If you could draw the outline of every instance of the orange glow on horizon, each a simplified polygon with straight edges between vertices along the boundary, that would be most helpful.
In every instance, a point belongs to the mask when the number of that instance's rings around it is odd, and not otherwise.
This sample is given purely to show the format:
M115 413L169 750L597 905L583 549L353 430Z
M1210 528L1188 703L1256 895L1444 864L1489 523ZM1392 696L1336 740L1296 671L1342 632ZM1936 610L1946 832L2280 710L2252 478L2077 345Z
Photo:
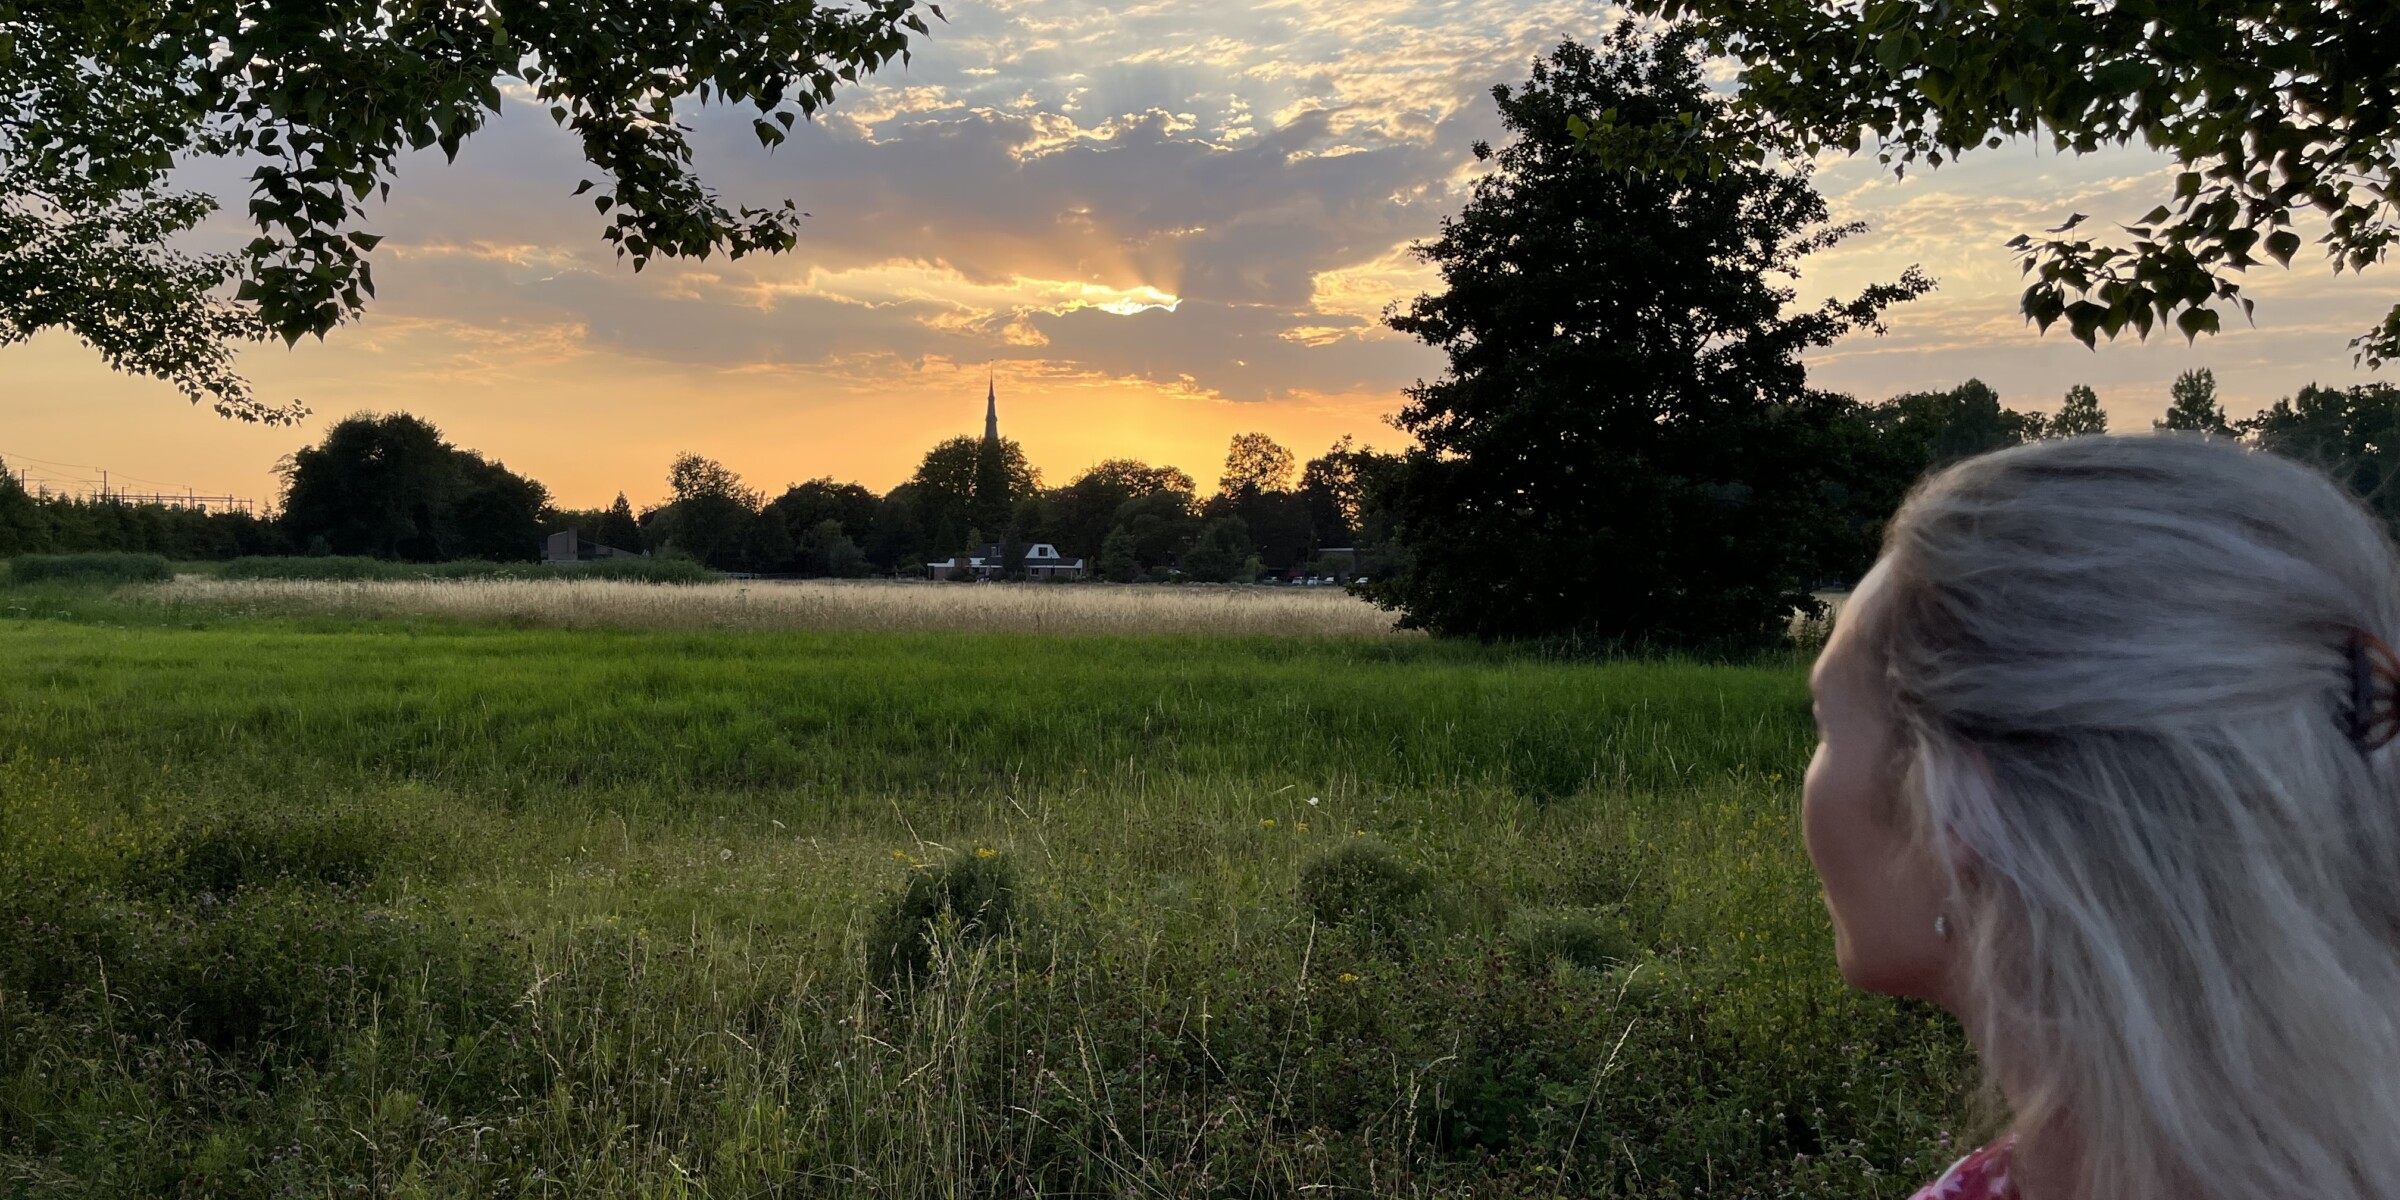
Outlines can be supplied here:
M11 415L0 456L34 456L267 501L275 494L274 463L352 412L408 411L431 421L451 440L544 483L560 507L602 507L622 490L637 507L662 499L668 463L685 450L721 460L770 497L791 483L826 476L883 492L909 478L924 451L942 439L981 433L986 364L929 360L912 366L878 355L841 368L700 370L589 352L545 355L537 366L502 361L434 373L424 361L394 363L424 350L408 332L391 331L376 340L252 353L245 363L261 397L303 396L314 411L298 428L267 428L230 421L185 402L163 383L109 373L83 345L54 334L0 353ZM1264 431L1305 462L1344 435L1389 450L1408 443L1385 419L1401 402L1396 394L1308 395L1267 402L1234 403L1177 383L1110 378L1058 363L1018 361L994 365L1002 433L1020 442L1047 485L1059 486L1102 459L1122 457L1180 467L1211 492L1233 435Z

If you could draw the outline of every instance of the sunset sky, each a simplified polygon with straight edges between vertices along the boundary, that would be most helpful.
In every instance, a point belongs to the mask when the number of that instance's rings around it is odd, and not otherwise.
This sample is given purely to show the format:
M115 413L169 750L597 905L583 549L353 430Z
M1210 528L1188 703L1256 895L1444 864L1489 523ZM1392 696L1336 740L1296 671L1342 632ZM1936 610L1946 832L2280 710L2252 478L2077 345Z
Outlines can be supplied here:
M797 251L774 259L653 264L639 275L612 258L590 204L569 194L587 173L569 136L519 98L450 165L431 153L407 160L387 204L373 211L379 296L363 320L318 343L253 349L241 363L264 399L303 398L315 413L300 429L245 426L184 403L167 385L110 374L87 349L59 334L0 351L0 457L68 488L104 466L121 485L272 497L272 464L349 412L404 409L547 485L565 505L656 501L677 451L716 456L765 490L823 474L889 488L941 437L979 431L987 370L997 377L1002 427L1054 484L1107 456L1169 462L1212 481L1231 434L1262 430L1307 457L1343 434L1391 448L1399 388L1440 371L1439 355L1380 328L1378 313L1433 283L1406 251L1463 202L1476 139L1499 136L1490 85L1523 79L1529 60L1562 37L1595 38L1613 17L1594 4L1359 0L1341 4L957 0L906 66L854 89L772 155L756 146L745 114L696 110L702 173L731 200L762 204L790 196L811 214ZM2345 344L2400 298L2389 276L2335 277L2313 256L2252 279L2258 323L2188 347L2179 337L2085 349L2060 333L2040 338L2016 316L2017 268L2003 241L2079 212L2129 222L2165 196L2163 159L2131 151L2067 160L2013 145L1898 183L1866 161L1828 161L1817 179L1840 217L1868 220L1873 231L1813 261L1801 298L1846 292L1917 262L1941 282L1937 293L1896 313L1889 336L1853 339L1811 358L1816 382L1870 399L1982 376L2014 407L2053 408L2071 383L2095 385L2118 428L2148 424L2178 370L2210 366L2237 417L2309 382L2361 382ZM192 173L229 200L212 238L244 237L239 171L218 164Z

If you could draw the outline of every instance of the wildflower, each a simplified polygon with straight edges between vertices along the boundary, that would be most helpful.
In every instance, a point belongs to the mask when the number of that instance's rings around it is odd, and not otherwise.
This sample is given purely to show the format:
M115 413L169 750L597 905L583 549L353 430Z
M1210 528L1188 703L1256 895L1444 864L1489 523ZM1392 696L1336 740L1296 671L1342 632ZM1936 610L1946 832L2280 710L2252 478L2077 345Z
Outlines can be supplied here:
M1354 984L1359 982L1361 977L1354 973L1344 972L1338 976L1339 983L1348 984Z
M1275 819L1271 818L1266 818L1261 821L1261 827L1267 829L1272 829L1276 827L1277 823Z
M891 853L893 858L898 861L908 861L908 854L902 849L894 849Z
M1309 832L1309 825L1305 822L1301 822L1296 824L1296 831L1300 833L1305 833Z
M996 857L998 853L997 850L987 847L978 847L975 852L977 857L986 859Z
M1313 807L1319 805L1321 798L1312 796L1308 799L1307 803Z
M1768 782L1772 784L1781 782L1783 777L1779 771L1768 775Z

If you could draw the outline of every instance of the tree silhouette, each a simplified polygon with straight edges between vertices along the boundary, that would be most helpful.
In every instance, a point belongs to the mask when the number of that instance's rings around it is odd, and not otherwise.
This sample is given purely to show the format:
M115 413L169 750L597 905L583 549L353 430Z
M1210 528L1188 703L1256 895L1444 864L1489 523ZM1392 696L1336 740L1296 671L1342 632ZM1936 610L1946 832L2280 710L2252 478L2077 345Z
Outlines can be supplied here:
M1780 637L1793 609L1813 607L1809 584L1838 568L1853 542L1843 457L1826 450L1856 405L1807 387L1800 352L1877 322L1882 309L1931 287L1914 269L1851 300L1798 307L1785 281L1805 254L1835 244L1856 227L1835 225L1802 170L1738 163L1681 172L1620 172L1582 149L1574 125L1606 111L1631 127L1676 130L1689 115L1723 110L1702 82L1690 33L1671 30L1655 42L1623 24L1596 49L1568 42L1534 65L1531 83L1493 91L1512 141L1474 151L1494 168L1477 180L1469 203L1420 254L1440 269L1443 287L1391 316L1390 325L1446 352L1444 377L1412 388L1396 423L1419 440L1382 491L1409 566L1364 590L1411 627L1486 637L1573 636L1679 645L1765 643Z
M2064 437L2106 433L2107 418L2095 392L2087 386L2078 384L2069 389L2059 410L2048 422L2047 435L2053 437Z
M1291 452L1262 433L1243 433L1232 438L1219 487L1222 492L1233 493L1245 490L1256 492L1284 491L1289 488L1296 462Z
M2171 403L2163 418L2155 424L2158 429L2197 431L2219 434L2230 434L2232 429L2218 401L2213 373L2205 367L2182 372L2171 386Z

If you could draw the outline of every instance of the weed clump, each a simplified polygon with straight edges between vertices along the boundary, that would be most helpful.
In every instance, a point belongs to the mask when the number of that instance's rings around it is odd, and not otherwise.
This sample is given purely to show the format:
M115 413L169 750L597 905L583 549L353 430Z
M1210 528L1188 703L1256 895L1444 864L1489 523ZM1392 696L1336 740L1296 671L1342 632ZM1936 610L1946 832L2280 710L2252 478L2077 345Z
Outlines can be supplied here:
M10 560L7 567L7 582L20 585L44 583L90 584L110 585L172 581L175 572L165 558L155 554L129 553L24 554Z
M1609 911L1597 909L1566 909L1562 910L1520 910L1509 915L1507 939L1527 968L1539 970L1561 961L1598 972L1632 959L1635 953L1632 936Z
M190 824L129 863L128 882L138 892L177 896L211 895L225 899L244 889L283 882L347 889L370 882L402 835L390 821L362 809L344 808L327 811L266 813L237 812Z
M1021 918L1016 869L1006 853L980 850L941 861L921 864L912 869L906 885L886 902L867 934L868 969L877 984L889 991L905 990L930 974L935 947L945 935L954 936L963 944L982 945L1013 933Z
M1424 871L1405 863L1389 846L1371 838L1354 838L1314 855L1300 868L1299 897L1319 923L1329 925L1351 924L1389 933L1428 916L1431 898L1429 883Z

